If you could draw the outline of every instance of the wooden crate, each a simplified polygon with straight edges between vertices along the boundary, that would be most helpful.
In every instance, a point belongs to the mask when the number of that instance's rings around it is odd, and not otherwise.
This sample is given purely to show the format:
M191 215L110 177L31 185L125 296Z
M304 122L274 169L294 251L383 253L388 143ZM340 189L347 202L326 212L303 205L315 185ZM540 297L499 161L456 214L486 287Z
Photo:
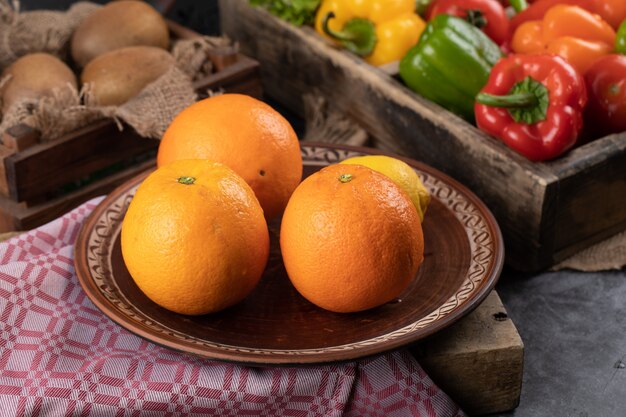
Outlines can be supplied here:
M523 377L524 347L522 340L513 322L509 317L496 291L493 292L470 314L451 326L419 342L412 348L412 352L426 372L440 388L450 396L468 415L473 416L509 411L517 407L520 401Z
M626 228L626 133L604 137L573 150L564 157L549 163L532 163L460 118L414 93L383 70L371 66L352 54L336 48L308 27L299 28L278 19L260 8L251 7L247 0L220 0L221 23L224 33L239 42L243 52L260 61L264 93L303 115L303 95L310 93L320 94L339 111L359 124L374 137L375 146L420 160L443 171L462 182L480 196L493 212L502 229L506 244L507 262L517 269L533 271L545 268L596 242Z
M104 194L136 174L154 159L159 141L152 139L143 138L127 125L121 132L113 120L101 120L49 142L40 143L37 132L23 125L15 126L4 133L0 147L0 232L33 228L50 220L96 195ZM216 71L193 84L199 96L207 95L208 90L247 94L258 98L262 96L258 62L229 48L212 51L209 57ZM168 22L173 38L191 38L200 35L172 21Z

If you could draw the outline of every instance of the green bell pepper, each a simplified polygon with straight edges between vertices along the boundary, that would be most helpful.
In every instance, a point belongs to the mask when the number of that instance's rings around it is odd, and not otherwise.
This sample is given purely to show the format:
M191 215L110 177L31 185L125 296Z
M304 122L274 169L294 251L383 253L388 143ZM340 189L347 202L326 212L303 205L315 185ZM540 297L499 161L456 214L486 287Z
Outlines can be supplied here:
M410 49L400 62L399 73L401 78L407 86L417 93L468 120L473 120L475 97L487 82L492 67L502 56L500 48L480 30L465 20L454 16L441 14L429 22L416 45Z
M615 51L618 53L622 54L626 54L626 20L624 20L619 27L617 33L615 47Z

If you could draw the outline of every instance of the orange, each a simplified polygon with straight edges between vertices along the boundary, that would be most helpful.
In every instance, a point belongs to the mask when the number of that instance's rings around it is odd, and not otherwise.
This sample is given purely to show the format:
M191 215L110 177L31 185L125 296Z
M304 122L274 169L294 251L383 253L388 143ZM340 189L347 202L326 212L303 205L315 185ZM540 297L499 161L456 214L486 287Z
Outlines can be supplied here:
M175 160L205 158L226 164L241 176L251 186L264 210L267 219L273 218L281 214L291 194L302 179L302 159L297 136L288 121L270 106L249 96L236 94L224 94L199 101L191 105L176 116L166 131L159 146L157 158L158 166L162 166Z
M206 160L180 160L157 169L142 182L131 202L122 223L121 244L123 259L134 281L147 297L164 308L183 314L199 315L218 311L237 303L247 296L259 281L266 265L269 252L269 234L263 212L251 188L233 171L225 165Z
M383 155L365 155L346 159L340 162L343 164L353 164L362 165L372 169L388 177L408 194L416 207L421 220L424 220L425 213L430 202L431 198L430 194L423 184L415 170L405 162L396 158Z
M424 243L420 217L409 195L387 177L369 168L359 165L336 164L327 167L305 179L294 192L285 210L281 224L280 245L284 263L290 280L301 295L317 306L335 312L357 312L381 305L398 297L414 278L423 260Z

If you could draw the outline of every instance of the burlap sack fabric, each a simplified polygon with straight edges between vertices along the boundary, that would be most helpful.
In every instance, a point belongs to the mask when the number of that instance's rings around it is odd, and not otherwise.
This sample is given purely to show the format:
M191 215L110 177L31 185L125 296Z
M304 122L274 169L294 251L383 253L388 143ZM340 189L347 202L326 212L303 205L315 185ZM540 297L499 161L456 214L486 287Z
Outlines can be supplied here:
M99 106L90 95L89 86L84 86L79 92L70 86L56 90L52 96L41 100L25 100L15 104L2 117L0 124L0 133L19 123L27 124L40 132L43 141L53 140L69 132L103 118L113 118L121 129L126 123L135 129L141 136L159 139L174 116L198 99L192 82L203 74L211 73L210 62L207 58L208 50L226 41L220 38L199 37L195 39L176 40L171 50L177 65L147 87L132 99L120 106ZM78 2L65 12L45 11L19 12L19 2L14 1L9 5L8 0L0 0L0 71L21 56L33 52L48 52L67 62L69 45L72 33L82 20L101 6L90 2Z
M626 230L613 236L574 255L551 268L553 270L569 269L587 272L609 270L620 270L626 266Z
M79 23L90 14L101 6L88 2L80 2L73 5L67 12L49 11L35 11L19 13L19 1L13 0L0 0L0 69L4 68L21 56L33 52L45 52L53 54L63 60L67 59L69 41L73 32Z

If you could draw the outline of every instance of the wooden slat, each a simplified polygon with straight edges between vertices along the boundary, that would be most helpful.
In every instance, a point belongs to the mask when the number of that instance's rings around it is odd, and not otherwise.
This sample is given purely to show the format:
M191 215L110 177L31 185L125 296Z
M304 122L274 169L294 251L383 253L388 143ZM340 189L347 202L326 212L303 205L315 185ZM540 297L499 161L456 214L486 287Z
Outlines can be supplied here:
M477 309L455 324L420 342L413 350L414 355L430 377L469 415L479 415L507 411L518 406L522 389L524 347L521 338L496 292L494 290Z
M24 124L20 124L7 129L2 136L2 144L7 147L16 151L21 151L38 143L40 139L40 133L34 129Z
M227 67L233 65L237 60L238 55L235 47L231 46L225 46L227 47L222 47L209 51L208 55L215 68L218 72L223 70Z
M589 246L602 240L626 228L626 133L608 136L574 151L569 157L554 163L553 167L560 179L558 192L560 197L559 215L554 218L555 240L555 260L562 260Z
M55 141L39 144L5 158L5 167L9 188L9 197L18 202L40 201L42 197L64 185L121 161L143 154L158 147L158 141L139 137L132 129L127 128L120 132L115 123L108 119L77 130Z
M7 147L3 145L0 145L0 195L8 196L9 192L9 187L6 174L5 163L5 159L17 152L16 150Z
M94 197L106 194L122 183L144 171L155 167L155 161L152 159L114 174L67 194L32 207L27 207L23 204L18 203L7 197L0 196L0 234L12 231L32 229L55 219L82 203Z

